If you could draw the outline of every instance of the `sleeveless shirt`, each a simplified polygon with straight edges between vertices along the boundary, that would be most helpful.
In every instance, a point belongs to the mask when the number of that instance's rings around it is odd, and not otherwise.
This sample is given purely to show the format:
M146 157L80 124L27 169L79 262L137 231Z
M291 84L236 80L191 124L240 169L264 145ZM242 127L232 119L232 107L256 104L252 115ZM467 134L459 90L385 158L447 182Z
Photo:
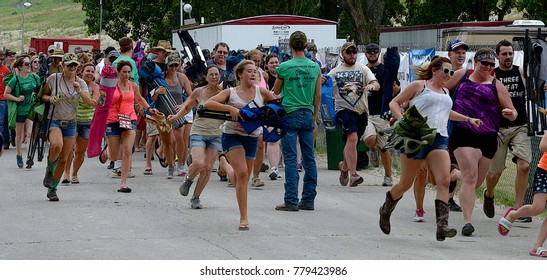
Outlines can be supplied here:
M499 129L499 122L501 115L501 108L499 104L496 87L496 79L493 79L492 83L488 84L478 84L472 81L468 78L465 78L461 83L458 89L458 93L454 102L453 110L463 115L473 118L479 118L483 123L478 128L469 123L465 122L455 122L454 125L462 128L476 134L495 134Z
M260 87L255 86L256 90L255 93L255 97L251 100L243 100L237 93L235 88L230 88L230 96L228 101L226 104L240 109L246 106L250 102L254 100L259 107L263 106L264 102L262 96L260 92ZM248 136L257 137L261 134L261 128L258 128L250 134L247 134L241 125L238 121L225 121L223 128L223 133L228 134L236 134L244 136ZM253 104L249 107L254 107L255 105Z
M435 92L428 87L426 82L424 85L424 90L409 102L410 106L415 105L417 109L423 117L427 117L427 123L430 128L435 128L440 135L443 136L448 137L447 127L450 111L452 107L452 100L448 94Z
M519 66L513 65L512 69L508 71L503 71L498 67L494 69L495 73L497 79L501 81L509 93L513 104L518 113L517 117L515 121L511 121L503 117L500 118L500 127L504 127L525 125L527 122L526 103L525 90L525 86L523 81L519 70Z

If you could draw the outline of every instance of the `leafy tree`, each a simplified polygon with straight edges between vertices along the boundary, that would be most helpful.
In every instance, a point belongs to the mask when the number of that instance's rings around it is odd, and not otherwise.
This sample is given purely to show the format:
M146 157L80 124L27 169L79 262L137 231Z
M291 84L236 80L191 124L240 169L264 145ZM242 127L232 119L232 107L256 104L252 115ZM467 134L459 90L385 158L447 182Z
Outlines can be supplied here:
M526 18L543 21L544 23L547 22L547 1L541 0L517 0L516 7L517 5L518 10L523 11Z

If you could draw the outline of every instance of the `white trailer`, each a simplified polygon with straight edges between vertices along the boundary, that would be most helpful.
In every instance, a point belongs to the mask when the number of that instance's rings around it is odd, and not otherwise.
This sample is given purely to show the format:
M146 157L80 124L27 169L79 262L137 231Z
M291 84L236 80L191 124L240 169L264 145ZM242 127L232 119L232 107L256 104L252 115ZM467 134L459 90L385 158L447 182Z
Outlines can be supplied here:
M295 31L301 31L306 34L309 42L315 43L318 48L329 47L337 47L337 42L336 37L337 23L333 21L308 17L292 15L264 15L233 20L217 23L184 26L180 29L187 30L194 40L199 44L202 49L209 49L211 52L217 42L224 42L228 44L231 50L249 50L261 45L265 47L274 46L279 46L280 42L287 43L291 33ZM172 34L173 47L178 50L182 50L182 45L175 29Z

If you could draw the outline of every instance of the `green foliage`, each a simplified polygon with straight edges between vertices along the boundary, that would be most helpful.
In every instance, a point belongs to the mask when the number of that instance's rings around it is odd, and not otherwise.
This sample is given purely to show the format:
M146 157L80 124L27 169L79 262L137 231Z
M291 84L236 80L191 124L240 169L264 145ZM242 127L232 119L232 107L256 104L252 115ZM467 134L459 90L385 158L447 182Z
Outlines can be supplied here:
M543 21L544 23L547 22L547 1L541 0L518 0L516 5L519 10L524 12L524 16L530 19Z
M382 26L389 26L393 25L393 23L397 24L401 24L404 22L404 18L408 15L405 7L400 0L386 0L385 3L384 11L382 19Z

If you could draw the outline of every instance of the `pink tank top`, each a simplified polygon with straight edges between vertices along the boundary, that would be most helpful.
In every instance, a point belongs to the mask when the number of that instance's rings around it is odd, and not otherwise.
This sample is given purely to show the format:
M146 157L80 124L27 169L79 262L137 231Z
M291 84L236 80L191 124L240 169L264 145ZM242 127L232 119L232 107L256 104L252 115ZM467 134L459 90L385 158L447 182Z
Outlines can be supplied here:
M124 94L123 95L117 83L112 100L112 104L110 108L107 120L107 123L113 123L118 121L118 113L124 114L130 116L130 120L137 120L137 119L134 107L135 99L134 97L135 95L133 88L133 84L131 81L129 84L129 92Z
M263 70L259 68L258 72L259 72L260 77L260 81L256 84L259 88L260 87L267 89L267 85L264 77Z

